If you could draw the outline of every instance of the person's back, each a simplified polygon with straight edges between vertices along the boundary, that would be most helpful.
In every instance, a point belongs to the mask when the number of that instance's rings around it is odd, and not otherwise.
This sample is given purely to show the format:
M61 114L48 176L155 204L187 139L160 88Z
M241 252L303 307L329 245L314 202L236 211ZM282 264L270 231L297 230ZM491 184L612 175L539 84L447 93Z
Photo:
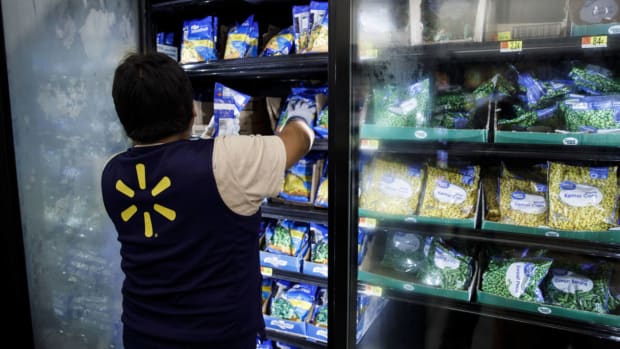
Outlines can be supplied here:
M258 258L259 207L263 197L277 195L281 187L284 170L306 153L312 143L312 132L303 121L291 121L279 136L260 137L246 136L221 137L215 140L188 140L193 118L190 83L177 63L160 54L131 55L116 69L113 93L116 108L123 126L136 145L127 151L115 156L107 163L102 175L102 190L105 207L116 228L121 245L122 269L126 277L123 287L124 344L126 348L251 348L255 346L256 334L264 328L260 307L260 277Z

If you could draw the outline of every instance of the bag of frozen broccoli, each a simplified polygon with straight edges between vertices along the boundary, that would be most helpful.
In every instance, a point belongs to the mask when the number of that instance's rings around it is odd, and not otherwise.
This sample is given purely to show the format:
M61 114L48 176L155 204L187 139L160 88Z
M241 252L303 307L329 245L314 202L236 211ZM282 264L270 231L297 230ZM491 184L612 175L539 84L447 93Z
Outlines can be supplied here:
M283 287L278 289L278 292L273 299L271 305L271 316L293 321L300 321L304 322L310 319L311 315L311 310L314 303L317 289L318 286L301 284L287 284L291 287ZM278 283L283 283L283 281L278 281Z
M325 225L314 223L310 223L311 241L311 261L315 263L328 264L328 227Z
M288 255L290 256L303 257L306 253L308 249L309 233L308 225L304 223L300 223L288 220L281 220L278 224L268 226L265 234L266 240L266 251L268 252Z

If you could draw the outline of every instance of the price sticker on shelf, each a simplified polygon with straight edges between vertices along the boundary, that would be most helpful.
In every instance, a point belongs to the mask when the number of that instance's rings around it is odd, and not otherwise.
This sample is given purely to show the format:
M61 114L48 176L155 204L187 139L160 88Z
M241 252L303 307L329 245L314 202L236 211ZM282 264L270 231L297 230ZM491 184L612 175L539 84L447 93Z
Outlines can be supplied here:
M500 41L508 41L512 39L511 32L509 31L504 31L502 32L498 32L497 35L497 40Z
M361 217L359 220L359 227L363 228L367 228L372 229L376 228L377 224L377 220L373 218Z
M374 139L362 139L360 143L360 149L363 150L372 150L370 151L378 150L380 144L378 140Z
M377 286L370 285L364 284L365 285L361 285L360 293L362 293L370 296L374 296L381 297L383 293L383 289L381 287Z
M379 53L378 49L370 48L366 48L364 49L360 49L359 52L359 59L362 60L370 60L375 59L378 57Z
M269 267L265 267L261 266L260 269L262 275L267 277L271 277L273 274L273 269Z
M522 41L518 40L514 40L516 41L504 41L500 42L500 52L503 53L521 52L523 49L523 45Z
M589 48L606 48L608 40L607 35L601 35L597 36L590 36L582 37L581 42L582 48L588 49Z

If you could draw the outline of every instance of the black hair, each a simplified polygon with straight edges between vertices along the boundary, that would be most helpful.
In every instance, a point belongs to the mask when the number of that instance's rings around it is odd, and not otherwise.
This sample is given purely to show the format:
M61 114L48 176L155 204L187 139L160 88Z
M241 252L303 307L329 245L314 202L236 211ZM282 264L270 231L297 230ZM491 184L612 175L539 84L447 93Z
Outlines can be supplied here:
M115 70L112 92L115 108L119 118L127 134L132 140L142 143L151 143L187 130L193 117L193 94L190 80L176 61L161 53L151 52L146 54L135 53L127 56Z

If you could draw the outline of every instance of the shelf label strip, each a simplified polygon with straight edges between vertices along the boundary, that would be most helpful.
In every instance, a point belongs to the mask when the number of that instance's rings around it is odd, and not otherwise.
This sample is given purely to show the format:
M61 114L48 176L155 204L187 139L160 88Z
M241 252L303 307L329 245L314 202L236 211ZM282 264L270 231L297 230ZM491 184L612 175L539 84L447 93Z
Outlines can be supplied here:
M519 40L515 40L513 41L504 41L500 42L500 52L503 53L521 52L523 49L523 42Z
M380 143L379 140L373 139L362 139L360 142L360 149L363 150L378 150L379 148Z
M261 266L260 268L261 272L262 275L267 277L271 277L273 274L273 269L269 267L265 267Z
M607 47L608 39L607 35L601 35L597 36L588 36L582 37L581 42L581 44L582 48L586 49L593 48L605 48Z
M359 219L359 227L363 228L367 228L372 229L376 228L377 224L377 220L373 218L361 217Z
M358 288L358 291L363 294L371 296L382 297L383 293L383 289L381 287L372 285L364 284L359 286L362 286Z

